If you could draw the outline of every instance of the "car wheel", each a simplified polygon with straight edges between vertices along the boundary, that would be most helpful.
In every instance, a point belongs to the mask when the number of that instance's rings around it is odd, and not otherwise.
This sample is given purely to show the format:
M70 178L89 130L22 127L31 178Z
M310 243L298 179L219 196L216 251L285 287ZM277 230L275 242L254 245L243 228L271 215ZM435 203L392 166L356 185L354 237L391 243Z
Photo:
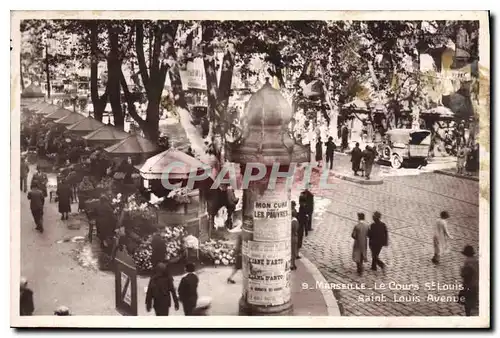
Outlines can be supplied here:
M402 167L403 162L400 156L396 154L393 154L391 158L391 167L395 169L398 169Z

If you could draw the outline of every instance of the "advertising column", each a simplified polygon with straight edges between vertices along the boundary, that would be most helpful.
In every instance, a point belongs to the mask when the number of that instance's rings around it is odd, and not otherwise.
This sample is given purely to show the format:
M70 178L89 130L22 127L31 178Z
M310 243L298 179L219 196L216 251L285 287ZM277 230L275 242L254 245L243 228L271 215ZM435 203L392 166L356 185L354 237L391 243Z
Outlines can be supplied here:
M244 190L243 203L244 203L242 252L243 264L243 296L241 309L247 315L260 315L269 314L290 315L292 310L290 280L291 238L291 192L286 186L286 181L278 179L275 188L267 191L267 181L251 182L248 189Z

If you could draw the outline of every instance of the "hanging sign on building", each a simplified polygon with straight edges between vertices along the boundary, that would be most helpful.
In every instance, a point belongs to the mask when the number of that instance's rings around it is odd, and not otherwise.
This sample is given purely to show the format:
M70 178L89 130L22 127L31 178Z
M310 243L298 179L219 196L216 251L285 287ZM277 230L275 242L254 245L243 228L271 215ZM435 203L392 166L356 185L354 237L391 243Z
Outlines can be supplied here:
M280 305L284 304L290 300L290 267L291 249L289 241L276 242L272 243L268 242L261 242L249 241L242 244L242 252L246 266L246 276L245 291L247 302L256 305Z
M254 241L273 241L290 240L291 232L291 209L290 200L287 195L288 194L278 190L268 190L254 202L253 209L253 215Z
M207 89L205 73L204 63L202 58L196 58L191 62L187 62L187 85L189 89L198 89L205 90Z

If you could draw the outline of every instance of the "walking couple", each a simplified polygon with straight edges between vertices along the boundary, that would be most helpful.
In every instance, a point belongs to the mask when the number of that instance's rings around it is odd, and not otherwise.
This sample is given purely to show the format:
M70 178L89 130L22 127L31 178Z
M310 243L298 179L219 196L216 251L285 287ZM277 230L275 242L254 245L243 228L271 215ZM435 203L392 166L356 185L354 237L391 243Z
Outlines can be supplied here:
M351 236L354 240L353 251L353 259L357 266L357 273L362 276L363 270L363 263L368 261L367 256L367 245L368 241L372 257L372 261L371 270L376 271L378 265L385 273L385 264L378 258L383 247L388 245L388 234L386 225L381 220L381 213L377 211L373 215L373 223L369 226L365 221L365 217L364 213L358 213L358 222L354 228Z

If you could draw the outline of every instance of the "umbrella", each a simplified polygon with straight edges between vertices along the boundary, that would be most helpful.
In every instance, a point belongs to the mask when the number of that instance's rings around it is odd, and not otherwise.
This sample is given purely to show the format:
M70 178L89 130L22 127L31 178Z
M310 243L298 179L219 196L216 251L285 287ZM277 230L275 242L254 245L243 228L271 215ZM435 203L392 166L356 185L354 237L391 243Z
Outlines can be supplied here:
M47 119L56 120L60 119L70 114L73 114L73 112L64 108L58 107L58 109L46 116Z
M139 135L133 134L119 142L105 149L106 152L117 155L129 155L138 154L153 153L161 149L154 143Z
M162 179L168 165L174 163L180 163L172 167L168 172L170 179L187 179L192 172L194 174L207 167L204 163L174 148L171 148L146 160L139 170L143 178L149 180Z
M70 132L81 135L85 135L91 132L99 129L105 125L101 122L93 118L89 117L87 117L73 124L66 127Z
M60 124L67 125L71 125L75 123L85 119L85 116L75 112L73 112L55 121L55 123Z
M115 128L112 126L106 125L82 137L89 142L96 143L113 144L130 136L130 134Z

